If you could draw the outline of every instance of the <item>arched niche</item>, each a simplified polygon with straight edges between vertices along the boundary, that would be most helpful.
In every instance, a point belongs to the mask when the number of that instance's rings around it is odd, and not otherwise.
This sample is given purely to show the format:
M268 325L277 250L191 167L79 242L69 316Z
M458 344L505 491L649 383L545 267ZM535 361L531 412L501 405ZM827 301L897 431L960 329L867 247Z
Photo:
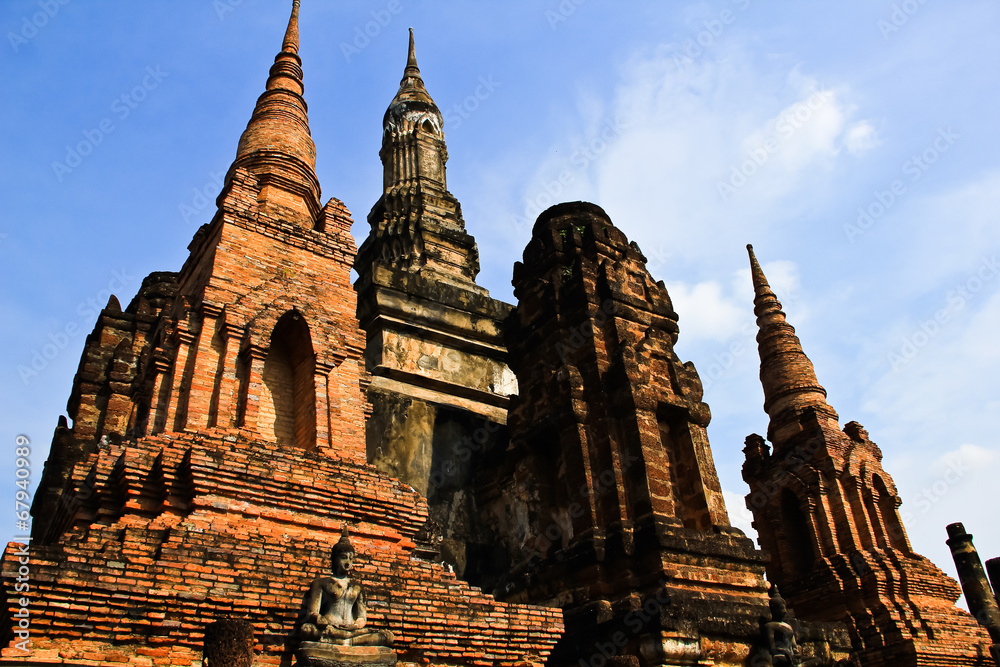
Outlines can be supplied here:
M272 332L267 354L264 361L257 428L262 438L311 450L316 444L316 420L315 355L308 326L300 312L291 309L279 318Z
M807 516L802 503L798 497L791 489L786 488L781 491L780 501L782 530L784 540L782 557L787 561L786 571L790 571L790 579L795 580L804 578L812 569L815 559L815 554L813 548L813 541Z

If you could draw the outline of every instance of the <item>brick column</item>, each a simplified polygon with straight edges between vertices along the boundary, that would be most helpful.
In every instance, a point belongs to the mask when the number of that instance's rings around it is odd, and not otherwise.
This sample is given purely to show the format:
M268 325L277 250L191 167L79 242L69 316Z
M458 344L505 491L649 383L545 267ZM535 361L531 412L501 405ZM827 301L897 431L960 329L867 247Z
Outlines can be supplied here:
M840 544L840 551L847 552L864 548L861 542L859 528L855 520L855 516L848 495L845 491L843 480L838 476L832 485L832 491L835 495L835 501L840 504L842 517L841 520L845 522L851 537L852 543L848 545Z
M695 457L698 464L697 469L701 483L702 491L709 515L709 520L712 526L730 526L730 522L719 483L707 435L705 428L691 425L690 432Z
M823 558L825 552L822 542L820 539L816 516L818 507L818 503L812 498L808 498L803 501L806 520L809 527L809 532L813 541L812 546L816 559Z
M191 346L195 339L192 333L186 329L186 325L182 322L178 326L176 334L177 346L177 352L174 360L171 384L171 392L166 412L165 431L178 431L183 430L186 420L186 412L188 396L188 392L184 385L188 359Z
M239 353L239 348L243 333L243 327L231 324L224 323L222 333L224 338L222 356L223 354L222 371L216 379L215 394L213 398L215 402L215 418L213 426L224 428L231 428L237 425L237 401L239 397L239 387L237 375L237 368Z
M242 426L253 431L257 431L260 406L260 394L263 383L263 376L264 364L268 351L256 345L251 345L243 352L247 360L247 376L246 381L241 389L244 393L239 397L244 407L243 412Z
M820 513L817 521L818 525L823 531L823 539L820 539L819 528L817 528L817 542L820 548L817 552L818 556L830 553L835 553L840 550L839 539L835 526L835 520L829 502L829 498L826 488L821 489L820 498L816 506Z
M220 307L205 303L201 307L201 325L196 344L191 354L193 371L189 386L186 410L186 426L192 428L207 427L214 386L218 360L212 349L212 342L215 335L218 318L223 311Z
M162 397L165 382L169 385L168 373L171 367L162 350L156 350L153 355L152 363L154 376L150 404L149 416L147 421L149 434L161 433L165 429L167 410L167 406L170 400L170 396Z
M321 450L332 448L330 419L329 394L329 376L333 369L334 365L315 361L315 407L316 423L315 427L316 441L316 449Z
M874 516L870 516L864 497L865 490L862 486L860 479L854 476L850 476L844 482L845 494L852 509L860 508L861 523L857 521L857 512L851 512L856 523L857 533L860 543L858 548L870 548L880 546L878 534L876 530L875 521L881 527L885 527L885 522L879 517L880 512L877 503L873 503L878 514ZM885 547L889 548L887 533L883 532L883 538L886 542Z

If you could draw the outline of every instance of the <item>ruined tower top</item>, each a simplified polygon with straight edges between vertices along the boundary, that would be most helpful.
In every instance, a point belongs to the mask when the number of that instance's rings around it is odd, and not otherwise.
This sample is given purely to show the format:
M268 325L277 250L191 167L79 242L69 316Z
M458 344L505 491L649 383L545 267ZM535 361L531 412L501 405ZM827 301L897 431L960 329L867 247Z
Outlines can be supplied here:
M410 27L407 63L400 84L399 90L385 113L382 124L387 127L399 128L407 118L414 115L420 119L436 123L436 130L441 131L443 124L441 113L426 89L416 60L413 30Z
M319 182L315 172L316 150L309 128L306 103L303 97L304 87L301 60L298 54L298 24L299 0L294 0L282 47L270 69L265 92L259 97L251 118L239 141L236 158L230 170L230 178L237 167L246 168L258 178L262 188L261 203L264 208L281 211L286 219L302 227L313 228L321 210Z
M413 33L410 29L407 60L400 87L384 114L382 144L379 155L383 165L383 193L368 216L372 231L359 251L356 267L363 283L380 267L409 274L405 281L432 282L486 295L486 291L473 282L479 271L479 257L474 238L467 233L459 202L447 189L446 170L448 155L443 129L443 115L425 88L416 60Z
M812 408L836 422L839 416L826 401L826 391L819 383L812 363L805 354L793 326L788 323L780 302L770 287L751 245L747 244L749 254L754 292L754 309L759 330L757 337L761 365L760 376L764 393L764 409L770 417L768 439L775 443L783 439L774 437L777 431L785 429L797 430L798 416L808 408Z

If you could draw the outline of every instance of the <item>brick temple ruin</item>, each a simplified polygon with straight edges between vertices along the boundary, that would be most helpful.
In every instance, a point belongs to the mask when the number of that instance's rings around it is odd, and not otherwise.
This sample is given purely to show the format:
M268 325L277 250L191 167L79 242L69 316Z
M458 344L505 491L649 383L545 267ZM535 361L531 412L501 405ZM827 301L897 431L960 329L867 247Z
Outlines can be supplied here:
M768 437L748 437L744 473L762 549L730 524L706 433L711 416L696 368L677 357L678 319L664 285L647 272L645 258L598 206L582 202L560 204L540 214L513 277L517 305L502 303L477 284L478 252L455 197L447 189L443 118L422 80L411 35L402 82L383 119L383 189L368 217L371 231L358 250L344 203L321 199L303 89L296 0L285 36L217 199L218 211L195 235L181 271L150 273L126 309L112 296L89 337L32 506L31 591L14 590L20 544L11 543L4 554L3 663L183 665L315 664L601 667L815 665L873 667L994 666L987 631L957 606L958 584L911 549L897 511L900 500L875 444L855 421L843 428L751 250ZM21 595L31 601L30 657L18 647Z

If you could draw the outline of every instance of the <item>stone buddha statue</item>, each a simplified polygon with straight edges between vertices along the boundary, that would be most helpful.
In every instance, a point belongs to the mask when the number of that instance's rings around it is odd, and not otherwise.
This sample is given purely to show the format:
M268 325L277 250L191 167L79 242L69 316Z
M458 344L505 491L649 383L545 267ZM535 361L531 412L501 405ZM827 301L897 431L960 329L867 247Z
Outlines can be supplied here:
M775 667L798 667L798 649L794 629L786 620L787 612L787 607L785 602L778 592L777 586L771 585L769 605L772 620L765 625L765 632L771 659L771 664Z
M785 601L781 596L776 585L772 585L769 591L769 605L771 620L764 625L765 636L767 643L767 652L764 663L776 667L848 667L852 664L847 660L835 661L831 658L817 657L802 659L793 626L789 622L791 618Z
M332 550L332 576L319 576L313 581L305 598L297 634L303 645L307 644L314 647L316 643L337 646L391 646L394 637L390 631L373 631L366 627L367 611L362 586L351 577L355 551L350 541L346 525L342 536Z

